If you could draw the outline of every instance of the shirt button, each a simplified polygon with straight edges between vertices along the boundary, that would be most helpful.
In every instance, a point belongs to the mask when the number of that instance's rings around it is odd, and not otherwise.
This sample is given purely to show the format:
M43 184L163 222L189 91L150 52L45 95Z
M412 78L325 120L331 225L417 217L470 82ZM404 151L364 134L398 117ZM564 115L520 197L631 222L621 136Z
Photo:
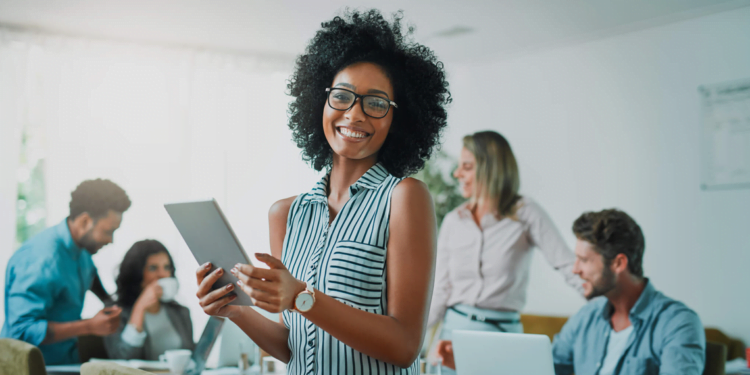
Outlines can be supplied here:
M601 367L601 362L598 362L597 365L597 367Z

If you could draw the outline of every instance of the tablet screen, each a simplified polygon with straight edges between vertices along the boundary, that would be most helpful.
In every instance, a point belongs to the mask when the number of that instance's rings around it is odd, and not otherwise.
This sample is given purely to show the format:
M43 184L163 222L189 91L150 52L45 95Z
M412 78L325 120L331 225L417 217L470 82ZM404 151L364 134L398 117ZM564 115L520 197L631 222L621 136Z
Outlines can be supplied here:
M215 200L201 201L165 204L166 209L185 242L199 264L211 262L212 266L211 272L218 267L223 268L224 273L218 281L213 285L212 289L220 288L230 283L235 283L238 279L229 272L236 264L252 264ZM229 304L251 306L252 302L249 296L237 289L236 289L229 294L236 294L238 298Z

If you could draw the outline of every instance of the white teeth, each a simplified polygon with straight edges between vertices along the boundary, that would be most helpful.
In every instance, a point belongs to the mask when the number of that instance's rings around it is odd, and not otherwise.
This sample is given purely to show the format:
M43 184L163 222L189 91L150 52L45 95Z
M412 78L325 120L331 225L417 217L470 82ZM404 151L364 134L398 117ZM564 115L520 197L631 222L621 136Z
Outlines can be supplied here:
M339 131L344 135L348 137L355 138L364 138L368 135L367 134L362 132L353 131L347 128L339 128Z

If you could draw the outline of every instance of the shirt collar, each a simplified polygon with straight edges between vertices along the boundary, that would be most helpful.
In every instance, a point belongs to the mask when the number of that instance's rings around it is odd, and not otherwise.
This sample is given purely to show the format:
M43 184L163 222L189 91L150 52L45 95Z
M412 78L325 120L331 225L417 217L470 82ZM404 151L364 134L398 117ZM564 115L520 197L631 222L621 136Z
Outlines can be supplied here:
M654 297L656 290L650 282L648 278L643 278L646 284L641 294L629 313L630 318L633 318L639 320L643 320L642 318ZM602 313L603 317L608 321L610 321L613 310L613 306L608 300L604 307Z
M65 249L69 250L70 254L76 257L81 253L81 249L75 242L72 237L68 224L68 220L66 217L63 221L56 226L57 237Z
M473 214L470 208L471 201L470 200L458 206L457 212L459 217L465 220L470 220L473 224L474 222ZM491 226L499 222L498 218L492 213L486 213L480 220L480 228L486 228Z
M350 193L350 197L362 189L375 190L381 186L389 174L385 168L379 162L373 166L353 184L349 187ZM326 174L308 193L302 202L304 204L310 203L310 202L327 203L327 189L331 171L329 170Z
M465 219L467 218L471 218L472 213L470 209L469 208L470 203L471 202L467 201L458 206L457 210L458 216Z

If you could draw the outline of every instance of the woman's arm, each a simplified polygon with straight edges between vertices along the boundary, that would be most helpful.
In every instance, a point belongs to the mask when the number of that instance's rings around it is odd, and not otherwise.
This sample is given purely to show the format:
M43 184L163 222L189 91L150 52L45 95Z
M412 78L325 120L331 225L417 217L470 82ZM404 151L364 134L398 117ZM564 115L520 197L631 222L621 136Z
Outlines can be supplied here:
M133 329L127 327L128 323L132 315L132 310L123 310L120 316L121 321L118 331L108 336L104 337L105 348L110 359L145 359L144 345L145 339L145 334L141 337L134 337L139 336L137 333L133 337L133 332L126 333L123 337L123 332Z
M392 195L389 231L390 235L387 247L387 266L388 315L379 315L366 312L347 305L316 290L315 294L316 302L312 309L302 315L336 338L354 349L374 358L402 367L409 367L417 357L421 348L432 287L435 256L436 226L432 200L425 185L409 177L396 186ZM291 307L294 297L304 289L304 283L294 278L278 259L262 254L256 254L257 258L271 266L270 270L240 264L237 274L243 284L243 290L251 296L258 306L272 312L280 312Z
M163 291L157 280L154 280L144 288L132 307L130 318L127 322L130 325L139 333L143 332L144 328L143 324L146 310L159 304Z
M437 324L444 317L452 287L449 274L449 256L448 239L451 223L449 215L443 222L440 231L437 243L437 259L435 269L435 279L432 300L429 311L427 323L427 327Z
M282 323L271 321L250 307L226 305L235 298L226 294L234 289L233 283L224 288L211 291L211 287L224 271L220 267L210 274L206 275L207 271L211 268L210 264L204 264L196 272L199 285L197 296L201 299L200 303L206 314L227 317L240 328L261 348L270 354L286 363L290 360L291 354L287 343L289 331ZM286 231L286 222L288 213L295 196L276 202L269 211L269 223L271 251L276 256L281 257L283 242Z
M518 217L527 227L532 241L540 250L549 264L564 276L566 282L580 293L583 293L582 284L583 281L571 272L575 263L575 255L566 244L551 219L543 209L535 202L529 201L518 209Z

